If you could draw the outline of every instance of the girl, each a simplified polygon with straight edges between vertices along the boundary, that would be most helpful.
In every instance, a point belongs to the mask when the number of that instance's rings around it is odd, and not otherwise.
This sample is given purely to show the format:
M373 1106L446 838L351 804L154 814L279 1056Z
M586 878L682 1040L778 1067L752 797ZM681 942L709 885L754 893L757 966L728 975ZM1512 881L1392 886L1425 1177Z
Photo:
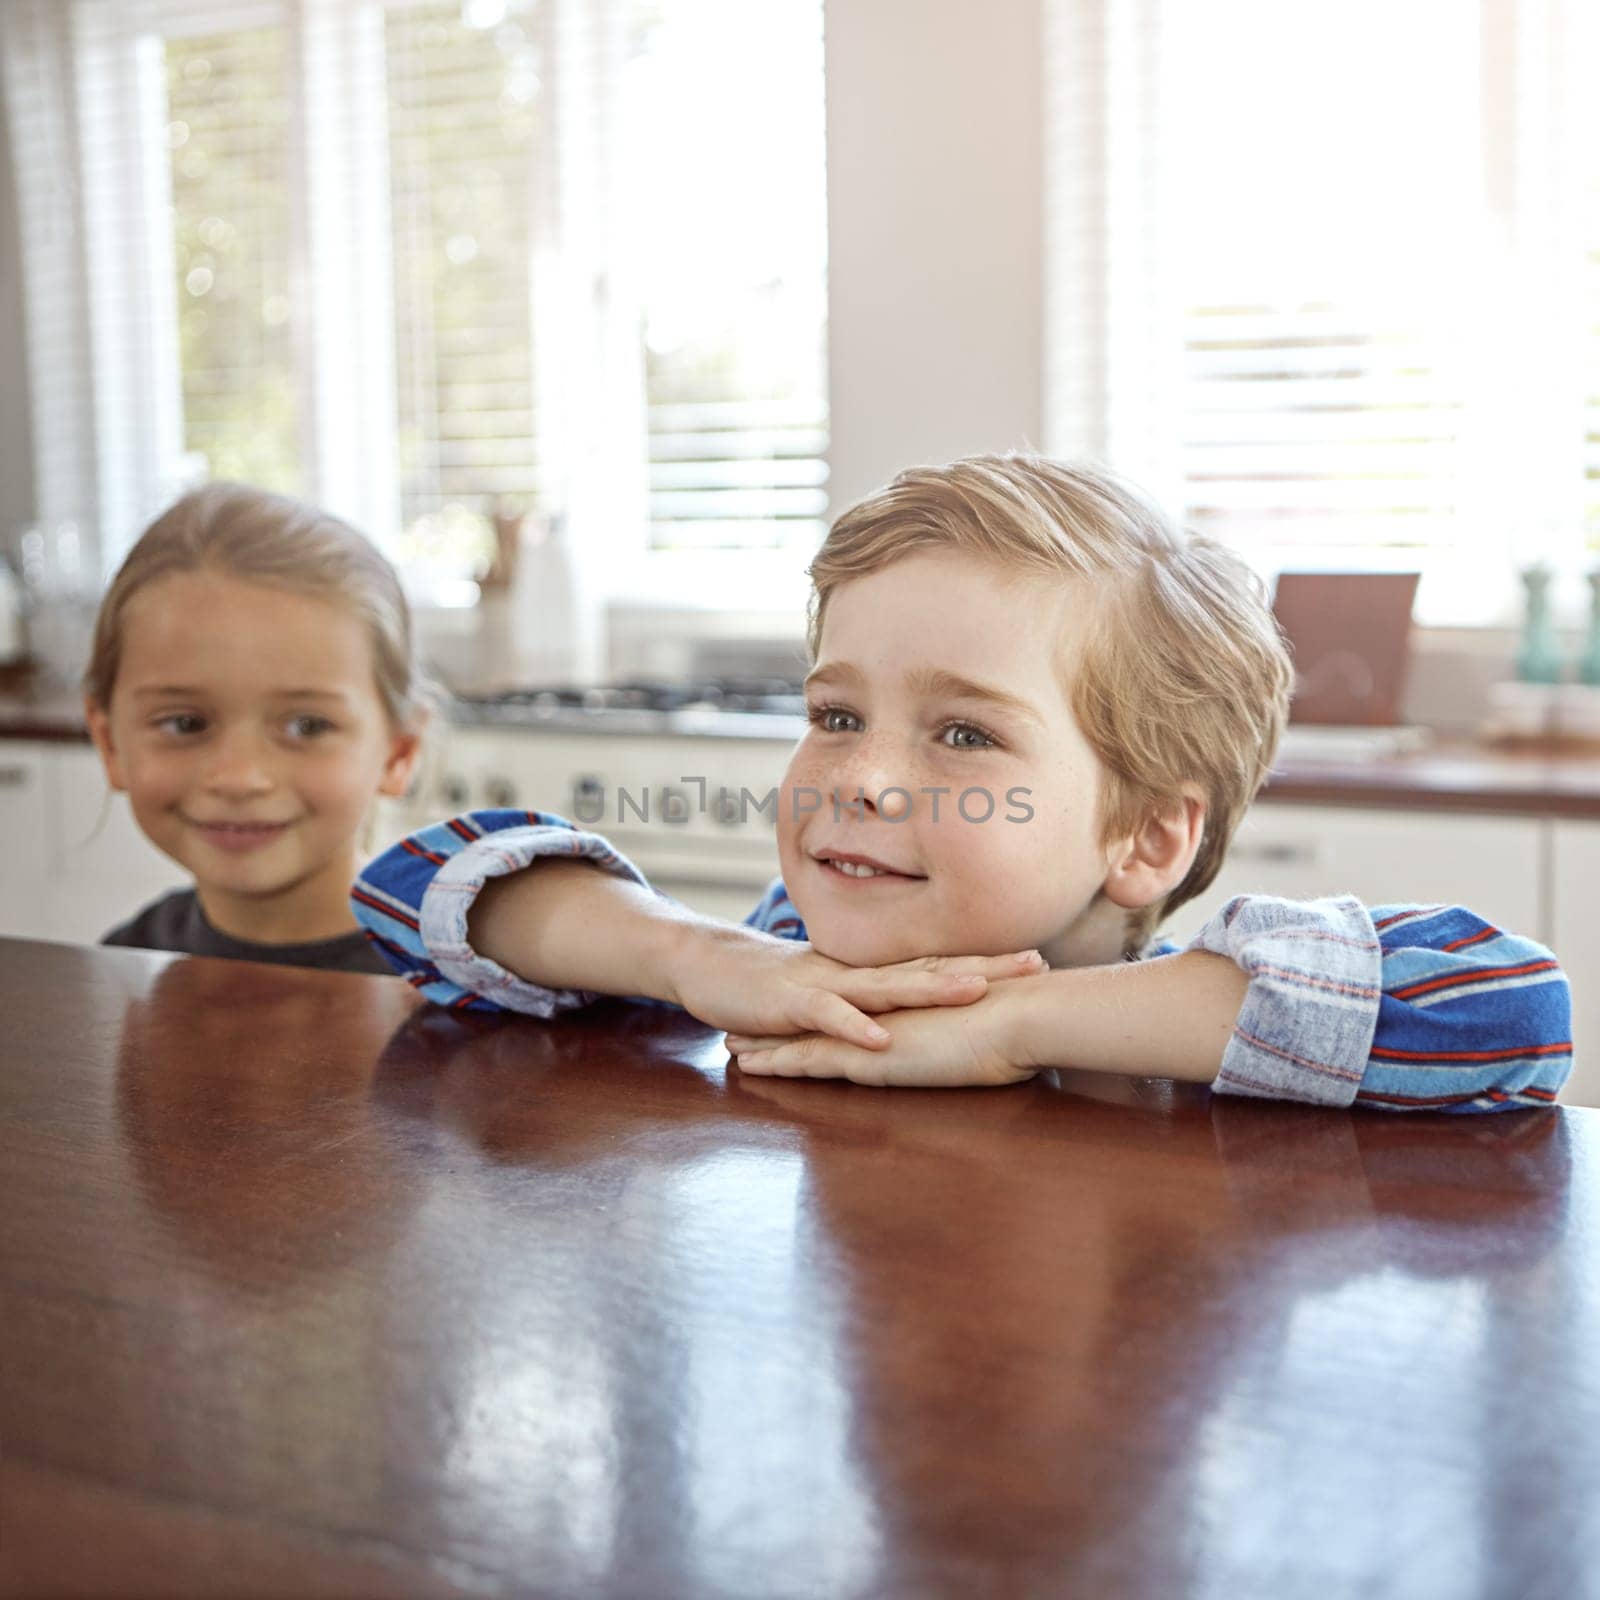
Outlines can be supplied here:
M127 792L135 819L150 841L193 875L194 888L169 894L105 936L103 943L293 965L382 973L390 971L355 923L348 898L364 827L376 795L403 795L417 762L427 705L414 662L409 612L394 569L356 529L311 506L245 486L217 482L185 495L144 532L115 576L100 607L84 684L86 718L112 788Z

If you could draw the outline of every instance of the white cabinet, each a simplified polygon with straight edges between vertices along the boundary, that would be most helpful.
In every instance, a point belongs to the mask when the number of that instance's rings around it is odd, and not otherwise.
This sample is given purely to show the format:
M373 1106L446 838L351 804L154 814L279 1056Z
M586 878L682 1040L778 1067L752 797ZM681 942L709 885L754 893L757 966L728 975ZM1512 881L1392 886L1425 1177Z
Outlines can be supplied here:
M89 746L61 744L47 748L47 763L52 770L54 795L54 870L36 936L90 944L158 896L189 881L183 870L149 843L135 821L125 795L109 790L98 755Z
M46 759L46 747L15 741L0 741L0 836L6 843L0 854L0 936L35 936L38 932L50 876L49 854L53 835L53 806L48 787L54 771Z
M1561 1102L1600 1107L1600 919L1594 907L1600 886L1600 824L1529 818L1275 804L1257 804L1243 823L1217 882L1194 904L1181 908L1164 930L1178 941L1188 937L1231 895L1254 892L1302 899L1347 891L1367 902L1461 903L1503 927L1549 943L1569 975L1573 994L1575 1062Z
M1511 930L1545 940L1550 933L1541 889L1549 823L1542 819L1264 803L1255 806L1241 825L1218 879L1195 903L1181 908L1167 927L1174 939L1190 936L1225 900L1238 893L1261 893L1304 899L1349 892L1367 903L1460 903Z
M97 753L86 744L0 740L0 827L9 847L0 854L0 935L81 943L96 943L105 932L169 890L188 886L189 876L148 841L133 818L126 796L109 790ZM397 840L417 824L393 802L380 802L372 833L372 854Z
M1600 1106L1600 906L1600 822L1559 821L1552 824L1553 836L1551 883L1551 944L1568 974L1572 986L1574 1057L1573 1073L1561 1098L1567 1104Z
M97 754L88 745L0 740L0 823L8 846L0 855L0 935L91 943L158 895L187 881L184 873L146 840L134 821L125 796L109 791Z

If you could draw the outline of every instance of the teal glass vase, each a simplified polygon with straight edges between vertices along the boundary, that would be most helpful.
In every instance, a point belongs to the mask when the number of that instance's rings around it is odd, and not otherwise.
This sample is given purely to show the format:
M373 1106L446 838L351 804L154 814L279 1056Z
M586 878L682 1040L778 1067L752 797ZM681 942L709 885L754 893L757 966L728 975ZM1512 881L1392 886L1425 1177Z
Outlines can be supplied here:
M1550 613L1550 590L1553 574L1549 567L1531 565L1520 573L1525 592L1524 618L1521 640L1516 662L1517 678L1524 683L1552 684L1561 682L1563 664Z
M1584 648L1578 659L1578 678L1583 684L1600 687L1600 567L1589 574L1587 580L1591 591L1590 612Z

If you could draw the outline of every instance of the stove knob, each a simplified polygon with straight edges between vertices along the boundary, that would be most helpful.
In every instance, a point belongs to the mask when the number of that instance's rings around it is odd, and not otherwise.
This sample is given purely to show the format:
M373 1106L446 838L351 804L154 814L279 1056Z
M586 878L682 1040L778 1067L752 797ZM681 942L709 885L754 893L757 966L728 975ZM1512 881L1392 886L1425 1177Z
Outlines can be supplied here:
M582 774L572 781L568 814L582 826L592 826L605 820L606 792L604 780L595 774Z
M503 809L514 808L518 802L515 787L511 781L504 777L489 777L484 784L484 792L489 805L494 808Z
M460 811L468 806L470 799L470 789L465 779L458 774L446 774L440 781L440 791L443 802L453 811Z

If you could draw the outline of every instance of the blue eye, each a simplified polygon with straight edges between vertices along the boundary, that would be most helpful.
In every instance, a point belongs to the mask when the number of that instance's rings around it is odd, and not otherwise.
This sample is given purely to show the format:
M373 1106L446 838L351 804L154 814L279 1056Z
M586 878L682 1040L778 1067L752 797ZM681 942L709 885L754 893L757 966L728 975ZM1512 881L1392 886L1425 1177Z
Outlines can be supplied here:
M294 738L302 740L314 738L332 730L334 725L326 718L312 714L301 714L291 718L287 725L290 732Z
M854 714L839 706L823 705L808 708L807 716L810 723L826 732L841 732L850 730L831 725L829 719L836 716L853 720Z
M975 750L993 747L997 742L994 738L982 729L973 724L964 722L952 722L941 729L941 737L952 732L971 734L982 743L953 743L950 748Z
M939 729L939 739L950 749L973 751L999 747L1000 741L978 725L965 721L951 721ZM846 724L860 724L856 714L836 704L808 707L807 715L810 723L825 733L839 733L857 731L853 727L836 723L833 718L844 718ZM955 731L971 737L959 742L948 742L946 736Z

